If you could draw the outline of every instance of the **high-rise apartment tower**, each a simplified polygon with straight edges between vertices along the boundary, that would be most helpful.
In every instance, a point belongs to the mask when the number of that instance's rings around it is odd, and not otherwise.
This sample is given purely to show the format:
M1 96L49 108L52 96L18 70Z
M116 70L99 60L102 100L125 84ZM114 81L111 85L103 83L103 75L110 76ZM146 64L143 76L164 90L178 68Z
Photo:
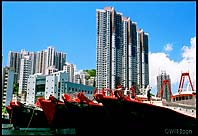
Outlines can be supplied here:
M96 23L97 37L96 70L96 87L99 89L105 88L116 89L117 85L121 85L128 90L131 86L136 86L143 87L149 84L148 74L148 34L144 33L143 31L139 32L137 28L137 24L128 17L123 17L122 13L116 12L113 7L106 7L103 9L96 9Z

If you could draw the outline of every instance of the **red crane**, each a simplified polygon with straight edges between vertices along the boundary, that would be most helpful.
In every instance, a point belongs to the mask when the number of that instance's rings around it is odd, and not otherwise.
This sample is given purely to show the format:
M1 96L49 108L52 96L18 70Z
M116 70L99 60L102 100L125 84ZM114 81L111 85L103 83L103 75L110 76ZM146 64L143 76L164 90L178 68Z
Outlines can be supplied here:
M192 91L194 91L194 88L192 84L190 76L188 72L184 73L181 74L180 82L178 90L179 93L181 93L183 88L185 77L187 76L189 80L191 88L192 88Z
M181 93L183 89L184 82L186 75L188 78L193 92L194 91L195 91L193 86L191 80L190 76L188 72L184 73L182 73L181 76L179 85L178 92ZM162 97L165 85L166 84L168 84L168 87L172 98L172 92L170 87L170 83L169 80L164 80L162 84L162 87L160 91L157 96L160 97Z

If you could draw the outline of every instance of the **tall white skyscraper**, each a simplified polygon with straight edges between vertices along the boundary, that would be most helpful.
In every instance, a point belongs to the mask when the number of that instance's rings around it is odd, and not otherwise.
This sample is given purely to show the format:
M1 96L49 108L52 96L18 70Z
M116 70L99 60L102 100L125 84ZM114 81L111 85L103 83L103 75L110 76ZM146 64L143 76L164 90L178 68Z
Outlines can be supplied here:
M32 59L31 61L30 56L26 55L28 56L24 56L22 60L21 58L20 74L19 85L19 90L18 94L21 98L22 103L23 102L27 101L24 99L26 99L27 87L27 81L32 72Z
M45 51L38 51L36 54L36 62L37 62L35 66L35 73L40 73L45 74L46 62L47 52Z
M21 57L21 53L12 51L9 51L8 58L8 67L12 67L14 71L14 76L15 74L14 78L15 76L14 82L18 82L19 78L20 68Z
M137 84L137 36L136 23L132 22L130 18L126 17L123 17L122 19L123 23L123 57L122 74L122 85L127 89L129 89L133 84L133 86Z
M56 49L50 46L46 51L46 55L45 62L46 60L45 71L46 69L45 74L47 75L48 73L47 68L52 66L56 66L54 67L60 71L63 70L63 66L66 62L66 54L62 52L58 52L55 50Z
M121 85L127 89L128 89L132 86L136 86L135 87L148 85L149 81L148 76L148 36L145 32L143 36L138 35L136 23L132 21L129 17L123 17L122 13L116 12L113 7L106 7L103 9L96 9L96 18L97 40L97 52L96 56L97 60L96 67L96 86L98 89L105 88L115 89L117 85ZM138 72L138 68L141 69ZM137 44L139 40L139 45Z
M55 52L55 48L54 48L50 46L50 47L47 48L46 53L47 51L47 56L45 62L46 60L45 71L46 76L48 72L48 69L47 71L48 67L53 66L55 66L55 57L56 53Z
M96 86L98 89L105 88L109 88L113 89L119 84L121 84L122 68L122 61L123 47L122 40L123 42L122 29L122 14L115 11L113 7L105 7L104 10L100 9L96 9L96 18L97 38L97 51L96 76Z
M46 59L47 63L47 66L51 66L55 65L55 54L56 56L55 48L51 47L48 47L47 52L47 59L46 57L47 61Z
M138 40L137 47L137 71L138 69L137 75L138 77L137 82L140 88L146 88L147 85L149 85L149 60L148 56L149 58L148 51L148 34L143 31L142 29L138 29L137 32L137 42Z
M63 70L63 67L66 62L66 54L62 52L56 52L56 67L59 71Z

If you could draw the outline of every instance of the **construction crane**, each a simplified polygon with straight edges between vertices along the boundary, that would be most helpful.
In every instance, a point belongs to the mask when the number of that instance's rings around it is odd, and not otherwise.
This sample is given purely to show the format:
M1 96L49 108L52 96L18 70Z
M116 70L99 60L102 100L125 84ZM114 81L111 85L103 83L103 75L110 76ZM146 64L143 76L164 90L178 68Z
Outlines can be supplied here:
M188 72L184 72L186 73L182 73L181 76L179 85L178 90L179 95L183 90L183 88L186 75L187 76L189 80L189 83L193 92L195 91L195 90L192 84L190 76ZM171 98L173 96L172 93L169 80L163 80L162 87L160 91L157 95L157 96L162 98L163 97L163 93L165 88L166 83L168 86L168 87L170 94Z
M179 86L178 91L180 94L182 92L185 78L187 76L189 80L191 88L192 88L192 91L195 91L193 86L191 80L190 76L188 72L184 73L181 74L180 82Z

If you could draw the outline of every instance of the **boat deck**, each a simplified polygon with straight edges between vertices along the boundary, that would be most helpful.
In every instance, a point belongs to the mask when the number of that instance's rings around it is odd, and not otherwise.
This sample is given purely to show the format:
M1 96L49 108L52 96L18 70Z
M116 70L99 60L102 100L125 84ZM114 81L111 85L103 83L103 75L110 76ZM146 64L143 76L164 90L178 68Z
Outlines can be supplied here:
M179 107L166 106L162 106L170 109L171 109L178 112L186 115L189 116L196 118L196 109L190 109Z
M156 100L152 100L151 103L149 102L151 101L144 100L143 103L151 104L158 106L159 106L163 107L168 108L175 111L183 114L189 116L196 118L196 106L191 106L183 104L179 104L175 105L174 103L169 103Z
M156 102L151 103L154 105L163 107L168 108L175 111L186 115L189 116L196 118L196 108L188 108L176 106L172 106L164 105L158 101ZM147 102L143 102L146 103L150 103L148 100Z

